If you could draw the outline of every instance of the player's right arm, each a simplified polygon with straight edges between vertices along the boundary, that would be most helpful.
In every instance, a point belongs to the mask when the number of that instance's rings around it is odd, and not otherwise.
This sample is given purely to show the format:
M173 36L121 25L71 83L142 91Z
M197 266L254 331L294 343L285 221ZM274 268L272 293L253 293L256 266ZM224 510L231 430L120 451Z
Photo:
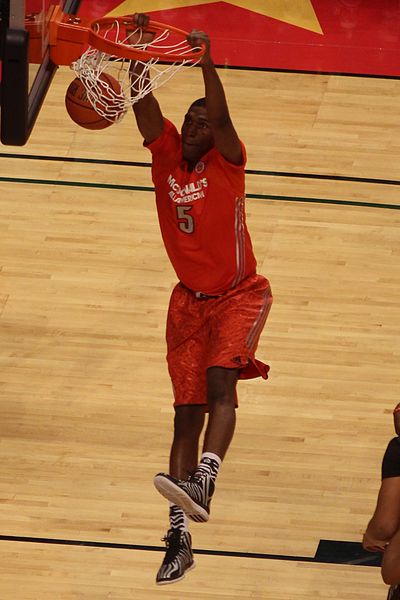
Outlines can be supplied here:
M135 116L138 128L146 143L149 144L161 136L163 129L163 116L158 102L151 92L132 106Z
M151 143L161 135L163 131L164 122L162 113L158 101L151 92L133 105L133 109L135 116L138 128L146 143ZM132 62L130 68L130 75L133 86L134 81L142 75L145 68L143 63ZM146 27L149 21L148 15L141 13L134 13L133 20L136 27ZM145 35L149 36L149 42L152 38L152 34L146 32L141 40L145 41ZM148 72L144 77L149 78Z

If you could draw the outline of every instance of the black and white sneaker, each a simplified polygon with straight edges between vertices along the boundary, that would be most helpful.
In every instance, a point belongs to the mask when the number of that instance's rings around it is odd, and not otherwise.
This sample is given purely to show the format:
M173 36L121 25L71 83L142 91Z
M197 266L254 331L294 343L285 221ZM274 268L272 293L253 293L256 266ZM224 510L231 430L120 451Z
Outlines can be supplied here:
M156 583L159 585L174 583L184 578L186 572L195 567L192 550L190 533L186 531L182 531L178 529L170 529L167 534L162 540L165 541L167 549L165 557L156 577Z
M400 600L400 585L394 585L389 588L387 599L388 600Z
M199 522L206 522L209 518L211 498L214 492L215 486L210 476L205 475L199 476L195 474L187 481L180 480L164 473L160 473L154 477L154 484L157 490L166 498L171 502L182 508L188 517L194 521Z

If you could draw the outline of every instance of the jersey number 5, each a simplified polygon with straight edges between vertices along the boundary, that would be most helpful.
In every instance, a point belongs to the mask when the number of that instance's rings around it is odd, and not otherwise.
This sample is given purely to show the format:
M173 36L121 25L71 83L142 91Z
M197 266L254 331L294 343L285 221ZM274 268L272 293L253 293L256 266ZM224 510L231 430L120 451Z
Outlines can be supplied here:
M179 229L185 233L189 234L193 233L194 229L194 222L193 215L189 214L193 207L194 206L187 206L177 205L176 208L177 213L177 217Z

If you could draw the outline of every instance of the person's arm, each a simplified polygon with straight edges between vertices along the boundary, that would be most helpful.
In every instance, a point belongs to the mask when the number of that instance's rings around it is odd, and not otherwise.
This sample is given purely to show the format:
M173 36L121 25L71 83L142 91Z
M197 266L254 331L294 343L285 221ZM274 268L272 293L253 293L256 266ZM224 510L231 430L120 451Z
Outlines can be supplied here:
M400 519L397 515L397 530L390 541L386 546L383 556L381 571L382 577L385 583L389 585L393 585L400 584ZM397 435L400 436L400 404L397 404L393 412L394 423L394 427ZM390 506L390 510L394 511L396 506L400 512L399 496L391 497L391 503L396 503ZM393 477L384 481L392 481L392 487L396 486L400 487L400 477ZM393 445L393 441L389 444ZM393 522L391 526L395 526Z
M376 553L377 552L383 552L387 546L389 542L385 539L384 539L375 532L373 523L370 522L366 531L363 536L362 544L364 549L370 552Z
M138 128L146 143L151 143L161 135L163 131L163 116L158 102L151 92L133 105L133 109L135 116ZM130 68L130 75L133 87L135 84L135 80L140 77L145 69L145 64L132 61ZM134 13L133 18L134 26L145 28L149 21L149 16L141 13ZM150 41L154 38L151 33L143 33L142 42ZM149 77L148 72L144 76L148 81Z
M385 550L383 557L381 570L382 578L386 584L391 585L400 584L400 530L398 530Z
M204 32L193 30L188 37L189 43L194 47L199 47L202 43L206 45L206 50L201 60L201 65L205 88L206 106L208 121L214 137L214 143L216 148L225 159L230 162L238 165L243 163L243 156L241 143L231 120L225 95L222 83L215 68L210 52L210 41L208 37Z
M400 436L400 403L398 404L397 404L393 411L394 427L397 436Z
M400 527L400 448L399 437L391 439L388 444L382 460L382 482L379 492L375 511L369 523L363 539L363 545L366 550L372 551L383 550ZM395 426L397 431L396 423L399 413L395 413Z
M363 540L363 547L370 552L383 551L398 529L400 525L400 477L389 477L382 480L375 511L367 527Z

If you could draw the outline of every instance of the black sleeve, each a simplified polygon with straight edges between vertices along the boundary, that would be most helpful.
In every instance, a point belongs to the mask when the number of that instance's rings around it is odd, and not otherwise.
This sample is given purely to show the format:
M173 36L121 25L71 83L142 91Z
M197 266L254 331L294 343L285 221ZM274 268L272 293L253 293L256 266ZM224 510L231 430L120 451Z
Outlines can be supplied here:
M400 477L400 438L395 436L389 443L385 452L382 463L382 479L393 477Z

